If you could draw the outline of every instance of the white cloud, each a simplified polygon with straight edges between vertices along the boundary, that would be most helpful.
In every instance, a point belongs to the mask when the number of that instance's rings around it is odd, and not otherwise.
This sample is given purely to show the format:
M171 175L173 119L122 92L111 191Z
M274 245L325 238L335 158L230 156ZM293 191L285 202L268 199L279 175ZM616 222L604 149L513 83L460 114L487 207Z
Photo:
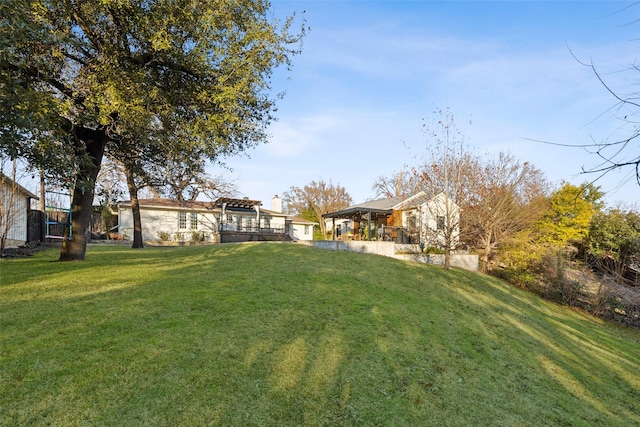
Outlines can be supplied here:
M522 160L534 163L554 180L564 179L580 182L588 178L579 174L581 166L591 164L593 158L583 153L532 142L525 138L571 143L608 136L617 126L610 113L598 118L611 104L612 99L589 70L578 63L571 55L570 49L580 58L607 65L603 72L619 88L625 88L617 67L633 63L633 51L626 41L615 41L607 34L598 35L604 25L594 26L594 34L587 34L569 26L566 32L520 13L509 16L520 21L501 21L502 16L483 15L488 21L479 25L474 16L458 19L464 10L435 23L442 14L431 17L431 10L448 8L447 4L405 3L395 12L388 2L385 15L372 12L379 5L318 2L310 7L325 13L308 15L312 30L305 41L302 54L295 58L291 80L283 83L288 93L279 105L279 120L270 128L271 142L252 151L250 161L233 161L241 177L239 187L250 197L266 200L276 193L320 179L344 185L358 202L370 197L370 185L377 176L390 174L411 161L410 154L402 145L402 140L418 149L426 143L420 131L421 118L429 115L434 108L450 106L457 120L472 118L474 123L468 130L469 141L483 152L509 151ZM616 198L639 197L626 190ZM518 7L505 4L493 5L496 9ZM550 3L536 8L561 7ZM409 9L417 9L419 14L413 18ZM575 7L564 14L574 15ZM466 27L467 22L479 28Z
M323 135L334 132L346 126L347 124L342 116L338 115L323 114L318 115L304 116L287 116L283 117L271 127L271 136L269 144L266 145L266 150L269 155L280 158L290 158L304 155L320 148L323 143Z

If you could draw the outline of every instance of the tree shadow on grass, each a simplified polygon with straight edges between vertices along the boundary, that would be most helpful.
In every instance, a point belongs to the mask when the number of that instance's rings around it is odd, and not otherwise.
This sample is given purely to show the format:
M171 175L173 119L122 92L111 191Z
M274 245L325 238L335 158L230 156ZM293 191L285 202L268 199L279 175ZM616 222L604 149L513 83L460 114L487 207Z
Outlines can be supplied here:
M527 362L529 367L545 374L547 383L567 396L567 405L574 408L576 422L586 423L602 423L616 425L632 425L640 423L640 384L640 348L638 331L605 322L588 314L570 309L541 299L529 293L493 279L481 281L471 279L466 284L467 289L456 288L457 295L468 304L484 306L492 315L490 320L479 317L467 319L490 336L522 347L513 355ZM469 288L476 288L470 293Z
M359 254L336 253L280 244L251 244L193 248L91 253L91 262L72 271L73 285L58 277L44 295L37 295L36 284L17 298L14 287L2 293L9 321L3 315L2 357L5 421L28 420L128 424L310 425L523 424L587 424L632 425L638 420L638 339L631 332L619 334L609 326L483 276Z

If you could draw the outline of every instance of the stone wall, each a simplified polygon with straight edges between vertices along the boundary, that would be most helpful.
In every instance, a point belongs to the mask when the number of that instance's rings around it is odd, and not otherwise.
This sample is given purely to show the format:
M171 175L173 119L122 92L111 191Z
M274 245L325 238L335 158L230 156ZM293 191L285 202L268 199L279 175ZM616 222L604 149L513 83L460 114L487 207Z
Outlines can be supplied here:
M452 254L450 257L450 264L452 267L456 267L472 271L479 271L479 259L478 255L472 254ZM411 261L435 265L444 265L445 255L435 254L396 254L394 258L402 260Z

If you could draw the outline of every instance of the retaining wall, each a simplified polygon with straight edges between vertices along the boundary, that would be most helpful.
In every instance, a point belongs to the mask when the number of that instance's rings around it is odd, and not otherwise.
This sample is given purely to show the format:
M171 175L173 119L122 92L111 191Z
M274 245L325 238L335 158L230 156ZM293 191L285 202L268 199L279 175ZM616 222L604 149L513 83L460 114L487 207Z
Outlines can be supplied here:
M394 242L374 241L351 241L315 240L313 241L299 241L296 243L323 249L342 251L346 251L381 255L402 260L437 265L444 265L444 255L430 254L420 254L418 245L396 244ZM470 254L452 254L450 258L450 265L456 267L472 271L479 271L479 260L478 255Z

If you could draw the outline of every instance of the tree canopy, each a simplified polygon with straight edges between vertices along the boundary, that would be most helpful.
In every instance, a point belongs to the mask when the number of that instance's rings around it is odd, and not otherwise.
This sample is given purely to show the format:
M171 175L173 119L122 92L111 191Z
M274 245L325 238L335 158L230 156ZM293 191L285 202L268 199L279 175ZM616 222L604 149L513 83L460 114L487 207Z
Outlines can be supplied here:
M514 156L500 152L497 158L481 162L479 168L470 179L469 184L471 203L466 203L466 210L462 218L464 235L463 239L469 246L483 248L483 268L487 268L495 249L540 218L544 210L548 185L543 173L529 162L520 163Z
M340 210L349 207L352 203L352 198L344 187L322 181L312 181L302 188L298 187L291 187L289 191L283 194L283 200L287 213L304 217L319 223L323 238L327 232L325 223L322 217L323 214Z
M549 205L542 217L536 224L536 230L539 241L560 247L570 244L582 243L584 239L588 236L590 223L592 216L603 208L603 204L601 200L604 195L597 186L590 184L585 184L577 186L565 182L562 187L553 192L549 199Z
M305 30L292 34L293 17L283 22L269 17L269 2L262 0L179 1L167 0L81 0L16 0L0 3L0 151L14 158L23 157L34 165L67 178L73 189L73 240L64 241L60 259L84 259L86 244L85 238L96 179L105 150L125 156L128 151L157 153L160 160L167 151L203 156L211 159L240 152L267 139L266 127L274 118L276 96L271 94L270 77L277 66L291 64L291 57L299 51L299 42Z
M624 267L640 261L640 215L636 212L613 209L607 212L598 212L592 218L589 229L589 245L588 252L595 264L600 268L610 273L614 273L619 277L623 277Z
M436 240L440 241L445 252L445 268L449 268L451 251L457 245L461 231L460 211L464 212L471 200L474 179L480 167L479 158L467 145L467 138L456 122L454 115L450 108L435 110L429 118L423 119L423 128L426 150L423 158L418 166L412 168L412 187L416 190L422 190L430 197L434 197L441 193L445 193L444 204L431 204L430 213L433 217L441 217L445 220L441 227L434 231L437 236Z

